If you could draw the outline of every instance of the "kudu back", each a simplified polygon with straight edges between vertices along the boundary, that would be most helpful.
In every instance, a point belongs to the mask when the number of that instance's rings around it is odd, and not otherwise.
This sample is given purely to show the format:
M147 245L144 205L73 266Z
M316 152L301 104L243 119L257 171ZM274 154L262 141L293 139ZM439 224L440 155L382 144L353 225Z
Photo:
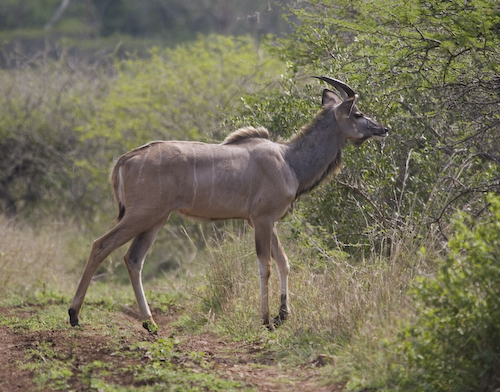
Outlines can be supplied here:
M95 240L83 274L69 310L70 322L73 326L79 325L79 312L92 277L103 260L113 251L131 240L131 244L124 257L143 320L143 326L151 332L158 331L144 293L141 276L144 260L159 231L173 211L203 219L245 219L254 230L255 244L260 276L262 322L271 329L285 321L290 313L288 289L289 263L278 238L274 223L284 216L298 196L309 191L319 184L330 171L338 169L341 163L341 151L348 141L360 144L369 139L384 139L388 131L372 119L362 114L356 106L356 94L347 84L328 77L316 77L334 86L341 96L328 89L323 90L321 109L309 124L287 143L272 142L265 128L243 128L229 135L221 145L182 141L155 141L126 153L117 162L111 174L114 195L119 207L118 223L112 230ZM276 261L280 282L280 306L278 315L271 320L268 301L268 282L271 270L271 257Z

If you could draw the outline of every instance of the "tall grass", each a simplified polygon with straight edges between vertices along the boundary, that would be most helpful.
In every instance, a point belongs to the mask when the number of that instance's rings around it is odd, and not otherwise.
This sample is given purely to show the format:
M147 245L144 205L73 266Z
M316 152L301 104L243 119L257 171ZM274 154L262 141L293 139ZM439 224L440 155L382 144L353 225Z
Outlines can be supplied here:
M49 290L60 291L67 291L76 278L75 271L84 256L84 252L81 245L76 239L77 229L66 224L64 225L53 224L44 228L36 229L27 224L13 222L0 217L0 296L4 298L10 295L15 295L21 297L30 297L41 291Z
M204 272L204 284L200 293L202 317L206 317L208 321L223 321L220 316L224 315L228 317L225 327L238 336L238 331L247 332L256 330L260 325L260 317L258 309L260 292L257 262L254 249L252 233L245 229L238 232L223 230L217 235L208 240L206 250L201 256L202 268ZM270 289L272 299L275 295L276 288L273 284Z
M354 261L345 253L322 248L315 238L306 235L298 241L283 240L285 249L290 258L291 272L289 277L291 304L291 315L288 321L273 334L263 334L264 329L260 324L259 302L260 294L257 262L253 247L253 231L241 234L226 233L217 240L210 242L203 261L206 265L205 287L202 293L203 314L219 331L233 335L236 339L269 337L282 360L306 361L313 359L321 352L339 356L335 370L340 374L348 368L350 373L362 364L370 366L384 366L379 360L383 353L384 340L394 334L397 329L399 319L412 312L412 305L407 290L414 276L433 272L434 263L430 255L419 251L419 245L406 238L398 247L398 251L386 258L380 256ZM277 315L279 303L279 290L277 271L270 279L270 311Z
M221 229L213 227L202 251L193 243L184 252L194 259L174 271L156 269L154 275L160 279L145 282L146 290L177 293L187 316L178 325L192 321L238 340L243 339L258 341L276 353L277 360L294 365L312 361L320 354L330 354L334 365L325 369L335 379L349 381L349 387L366 387L389 388L386 384L395 368L390 363L402 358L392 351L395 346L390 344L401 330L400 321L411 319L414 314L412 298L407 292L415 276L433 275L438 256L432 253L432 242L424 251L421 240L417 241L403 235L389 257L373 254L365 259L357 260L338 250L332 251L322 246L320 239L303 232L292 240L287 230L288 222L279 223L283 243L291 265L289 281L290 287L291 315L285 324L272 333L261 325L259 277L252 230L239 224L229 224ZM92 235L68 223L40 225L35 229L26 224L10 222L4 219L0 221L0 296L7 302L12 295L22 298L47 290L63 292L69 299L75 287L89 252ZM279 282L277 271L272 274L270 285L270 308L273 316L277 314L279 306ZM172 248L181 247L182 243L164 245L161 240L150 260L153 264ZM103 267L116 275L115 265L122 265L121 258L123 252L119 250ZM105 283L113 292L121 282L118 277ZM123 281L130 289L128 302L135 303L129 283Z

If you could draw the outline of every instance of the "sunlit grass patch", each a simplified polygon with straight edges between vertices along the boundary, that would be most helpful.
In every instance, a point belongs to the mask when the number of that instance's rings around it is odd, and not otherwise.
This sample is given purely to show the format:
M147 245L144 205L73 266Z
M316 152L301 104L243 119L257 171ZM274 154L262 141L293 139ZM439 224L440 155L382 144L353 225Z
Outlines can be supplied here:
M15 303L19 305L24 301L41 302L45 299L54 300L56 296L62 297L68 295L72 291L77 274L81 273L79 265L83 265L86 259L90 241L86 238L86 234L80 231L70 223L61 223L55 222L43 224L36 228L26 223L16 223L0 217L0 306Z
M174 391L182 392L206 390L211 391L256 391L256 387L246 386L241 382L220 378L211 373L199 372L187 369L180 370L168 363L160 364L156 363L146 367L142 366L129 367L128 371L133 372L135 382L140 386L133 389L144 392L155 391Z
M0 316L0 325L5 325L12 329L14 332L21 333L28 331L37 331L50 330L52 331L67 328L67 319L65 316L64 312L62 312L60 307L51 306L38 311L34 311L28 308L24 310L22 315L16 315L17 312L10 316Z
M261 325L260 308L260 292L257 261L254 250L253 235L250 231L242 236L226 232L218 241L211 242L202 259L207 270L202 288L199 292L199 307L186 318L204 327L236 340L259 341L264 349L274 352L277 360L294 364L312 361L320 354L339 355L352 344L362 344L367 339L380 339L386 325L393 332L395 323L408 302L406 288L410 280L408 270L414 267L403 260L377 258L360 261L351 260L347 255L340 252L318 251L316 243L308 247L305 241L299 245L284 240L284 245L289 256L291 267L289 282L291 314L289 319L273 333ZM277 315L279 304L279 281L277 272L274 268L270 281L269 301L272 315Z

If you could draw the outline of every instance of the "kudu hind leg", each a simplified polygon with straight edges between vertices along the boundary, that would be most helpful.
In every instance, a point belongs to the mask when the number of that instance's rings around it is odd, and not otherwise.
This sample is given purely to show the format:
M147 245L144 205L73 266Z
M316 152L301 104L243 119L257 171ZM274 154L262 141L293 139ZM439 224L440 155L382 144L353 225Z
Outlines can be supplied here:
M147 253L153 244L159 231L159 228L150 231L141 233L136 236L124 257L134 291L140 311L143 324L143 327L152 333L156 333L158 328L153 318L148 304L146 299L142 282L142 270L145 258Z
M88 288L94 274L99 266L110 253L127 242L137 234L137 233L129 228L121 221L109 232L94 241L90 254L78 287L70 306L69 313L70 323L73 327L79 325L79 320L78 315Z
M278 237L276 228L273 228L271 248L272 256L276 263L278 268L280 283L280 305L279 314L273 320L273 324L277 326L281 325L287 319L290 314L288 288L289 263L286 255L281 245Z

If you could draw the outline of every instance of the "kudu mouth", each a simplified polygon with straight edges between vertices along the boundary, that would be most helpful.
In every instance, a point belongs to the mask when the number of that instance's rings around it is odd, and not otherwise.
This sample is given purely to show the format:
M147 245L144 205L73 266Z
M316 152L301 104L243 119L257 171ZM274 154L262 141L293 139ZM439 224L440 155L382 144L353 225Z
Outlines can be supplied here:
M375 140L381 140L385 139L388 135L389 131L387 127L384 126L377 123L378 126L376 130L374 130L372 138Z
M371 137L367 138L373 140L381 141L386 139L388 135L388 130L386 127L382 127L381 125L380 129L374 131Z
M357 146L361 146L364 142L368 140L381 141L385 140L387 138L388 134L387 130L384 128L385 133L374 133L370 136L367 136L360 139L353 140L352 143Z
M384 140L386 139L388 135L388 132L385 128L385 133L381 134L375 134L370 138L373 140L380 140L378 141Z

